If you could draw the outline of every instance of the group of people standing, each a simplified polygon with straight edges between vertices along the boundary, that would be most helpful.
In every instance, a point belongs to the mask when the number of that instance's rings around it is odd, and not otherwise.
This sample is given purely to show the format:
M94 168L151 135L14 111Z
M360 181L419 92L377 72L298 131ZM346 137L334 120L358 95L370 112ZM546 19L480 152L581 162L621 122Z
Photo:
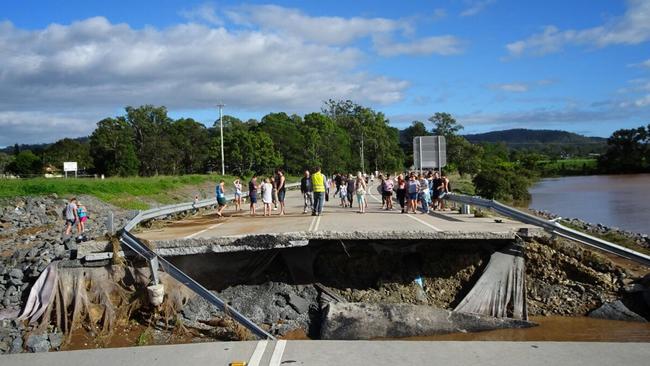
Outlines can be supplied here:
M439 171L415 174L415 172L409 172L406 180L403 174L399 174L396 181L392 181L390 175L384 176L380 174L379 178L381 182L378 188L381 192L382 196L382 208L389 210L393 210L392 194L395 192L397 200L401 208L401 213L415 213L419 205L421 212L427 214L431 210L445 210L445 204L443 198L450 190L450 185L449 180L445 175L438 172Z
M401 213L416 213L418 207L423 214L433 210L445 208L443 198L450 190L449 178L437 171L430 171L417 174L413 172L398 174L395 180L388 174L384 175L377 173L379 181L377 189L382 198L382 204L381 209L393 210L393 195L401 207ZM315 167L313 173L306 169L300 183L300 190L303 197L303 215L311 211L312 216L322 215L324 202L333 199L340 199L339 207L352 208L356 197L358 213L365 213L368 205L366 197L368 193L369 180L368 176L359 172L355 175L337 173L330 178L322 173L320 167ZM254 217L257 213L258 194L264 206L264 216L270 216L273 210L280 210L279 215L285 215L286 178L282 170L278 168L274 175L265 178L254 175L248 183L248 193L250 204L250 215ZM219 206L217 214L220 218L227 204L225 193L225 183L222 179L216 187L216 196ZM240 179L236 179L233 183L235 210L242 211L242 183ZM371 174L370 182L374 181L375 174ZM334 193L330 195L330 188L335 189Z
M314 216L318 216L322 214L323 206L324 201L329 201L330 197L330 189L332 186L332 180L321 173L320 167L316 167L314 175L306 170L301 181L301 193L303 197L304 204L303 213L307 213L309 208ZM347 207L352 208L355 195L359 209L358 213L366 213L367 204L365 196L367 191L367 179L361 172L357 172L356 179L352 174L344 175L338 173L333 176L334 185L336 189L333 195L333 199L340 198L340 207Z

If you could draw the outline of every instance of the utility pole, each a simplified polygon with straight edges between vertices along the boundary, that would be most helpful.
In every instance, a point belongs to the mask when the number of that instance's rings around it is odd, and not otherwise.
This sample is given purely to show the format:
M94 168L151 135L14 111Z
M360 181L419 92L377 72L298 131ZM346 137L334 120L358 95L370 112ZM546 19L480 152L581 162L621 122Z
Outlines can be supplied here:
M362 129L361 140L361 155L360 153L361 159L361 169L362 173L365 173L365 169L364 148L364 134Z
M222 175L225 175L224 153L223 134L223 115L222 111L225 104L221 103L217 105L219 108L220 131L221 137L221 167Z

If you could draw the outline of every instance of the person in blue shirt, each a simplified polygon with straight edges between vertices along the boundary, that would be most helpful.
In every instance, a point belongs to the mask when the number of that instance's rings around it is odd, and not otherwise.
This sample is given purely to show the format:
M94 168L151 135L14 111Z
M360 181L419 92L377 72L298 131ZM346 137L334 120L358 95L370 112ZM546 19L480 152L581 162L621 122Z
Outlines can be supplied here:
M226 208L227 204L225 193L225 181L221 180L219 184L217 185L215 190L217 202L218 202L218 209L217 214L219 217L223 217L222 213L225 208Z

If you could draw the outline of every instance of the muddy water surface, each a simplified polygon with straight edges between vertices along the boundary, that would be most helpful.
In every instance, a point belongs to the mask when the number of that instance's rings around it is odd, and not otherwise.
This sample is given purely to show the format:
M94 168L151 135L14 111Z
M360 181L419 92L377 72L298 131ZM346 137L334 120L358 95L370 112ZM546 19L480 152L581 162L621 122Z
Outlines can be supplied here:
M460 333L426 337L413 337L407 339L411 340L448 341L571 341L594 342L650 342L650 323L628 322L596 319L585 317L571 317L552 316L548 317L532 317L530 320L539 324L538 327L523 329L505 329L475 333Z

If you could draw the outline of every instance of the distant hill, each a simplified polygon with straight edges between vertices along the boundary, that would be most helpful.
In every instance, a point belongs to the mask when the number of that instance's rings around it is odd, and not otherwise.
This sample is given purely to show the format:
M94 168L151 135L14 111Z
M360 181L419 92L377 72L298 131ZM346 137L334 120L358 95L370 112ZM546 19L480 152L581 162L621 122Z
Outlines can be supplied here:
M37 153L44 150L48 147L54 143L43 143L41 144L19 144L19 151L29 150L35 153ZM14 145L10 145L3 148L0 148L0 152L8 154L14 154ZM82 143L86 143L89 141L89 137L81 137L77 138L72 138L72 140L78 141Z
M508 130L496 131L485 133L463 135L467 140L473 143L479 143L484 142L495 143L502 142L512 148L527 147L538 145L546 145L550 144L559 145L582 145L605 146L608 139L597 137L589 137L570 132L557 130L541 130L519 129L510 129Z

